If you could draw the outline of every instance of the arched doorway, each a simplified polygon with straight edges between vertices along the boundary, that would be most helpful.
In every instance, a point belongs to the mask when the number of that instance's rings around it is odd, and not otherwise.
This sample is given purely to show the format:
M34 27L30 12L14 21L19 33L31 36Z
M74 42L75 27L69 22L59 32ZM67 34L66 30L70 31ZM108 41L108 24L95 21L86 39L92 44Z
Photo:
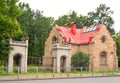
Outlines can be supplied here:
M22 66L21 68L22 60L22 55L20 54L15 54L13 57L13 71L18 71L18 66L19 68L20 73L21 71Z
M101 52L100 55L100 66L104 66L102 67L107 66L107 57L106 52Z
M16 66L20 67L21 65L21 55L20 54L16 54L14 57L14 63L13 61L14 66Z
M65 56L61 56L60 61L60 71L62 72L66 71L66 57Z

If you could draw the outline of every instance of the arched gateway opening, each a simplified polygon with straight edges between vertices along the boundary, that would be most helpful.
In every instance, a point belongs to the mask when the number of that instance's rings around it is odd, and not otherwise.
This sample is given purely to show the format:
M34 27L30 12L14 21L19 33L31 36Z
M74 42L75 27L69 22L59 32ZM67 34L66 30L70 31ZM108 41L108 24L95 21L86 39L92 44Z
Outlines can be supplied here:
M60 71L62 72L66 71L66 57L65 56L61 56L60 61Z
M15 54L13 57L13 72L14 72L18 71L18 67L19 68L19 72L23 72L21 71L22 69L22 63L23 59L21 54Z
M20 54L16 54L14 57L14 62L13 63L15 67L21 67L21 55Z

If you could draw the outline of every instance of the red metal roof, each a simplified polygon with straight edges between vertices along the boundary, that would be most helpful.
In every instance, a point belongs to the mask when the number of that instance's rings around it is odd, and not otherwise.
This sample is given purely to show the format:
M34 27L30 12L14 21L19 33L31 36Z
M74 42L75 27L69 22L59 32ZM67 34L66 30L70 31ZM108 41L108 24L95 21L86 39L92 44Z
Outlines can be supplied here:
M85 26L81 29L76 29L76 24L72 24L74 25L71 25L71 27L66 26L62 27L63 26L56 26L56 27L59 32L64 38L66 42L72 41L70 42L73 44L83 44L92 43L93 41L92 40L96 33L99 31L103 24L96 25L92 25L89 27Z

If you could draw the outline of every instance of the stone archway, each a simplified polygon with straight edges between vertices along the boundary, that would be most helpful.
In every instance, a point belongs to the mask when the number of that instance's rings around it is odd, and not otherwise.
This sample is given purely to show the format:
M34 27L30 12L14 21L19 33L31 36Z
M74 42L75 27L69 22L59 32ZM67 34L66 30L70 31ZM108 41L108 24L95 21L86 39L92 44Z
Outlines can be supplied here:
M10 38L9 43L9 45L14 49L10 51L8 58L8 72L13 72L14 62L15 60L17 64L17 66L21 67L20 68L20 72L27 72L27 61L28 47L28 39L27 39L23 41L15 41L11 39L13 38ZM14 59L16 59L20 60L18 61Z
M21 54L15 54L13 57L13 67L16 67L14 68L19 67L19 71L21 72L22 68L22 59L23 59ZM13 70L14 72L14 69Z
M14 57L14 63L13 61L14 66L18 66L21 67L22 62L21 64L22 55L21 54L18 54L14 55L13 59Z
M60 59L60 71L62 72L66 71L66 56L61 56Z
M53 62L52 60L53 64L53 69L54 67L53 71L56 72L61 72L61 68L64 67L64 71L71 71L71 53L70 55L71 44L61 45L58 43L54 43L56 44L53 44L52 50L52 54Z

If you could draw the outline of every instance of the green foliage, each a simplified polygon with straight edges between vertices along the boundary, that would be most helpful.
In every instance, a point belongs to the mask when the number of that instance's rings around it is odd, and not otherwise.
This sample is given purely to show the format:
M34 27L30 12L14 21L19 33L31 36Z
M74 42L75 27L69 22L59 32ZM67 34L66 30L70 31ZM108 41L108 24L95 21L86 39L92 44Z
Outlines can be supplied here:
M113 13L114 12L110 10L110 7L108 7L104 4L100 4L100 6L94 11L89 12L87 16L80 15L76 15L78 14L74 11L70 12L67 14L59 17L59 19L55 21L55 23L62 26L67 23L67 24L71 24L71 22L75 21L77 24L77 28L82 28L84 26L89 26L95 23L100 24L105 24L108 28L108 29L112 34L116 34L115 33L114 27L113 29L112 27L114 23L114 22L111 16Z
M0 33L2 34L2 38L10 37L11 36L15 36L19 33L21 33L21 30L19 24L16 19L20 14L21 10L20 11L17 5L16 7L17 0L8 0L6 3L6 0L1 0L0 5Z
M62 26L67 23L68 24L72 24L70 23L75 21L77 24L77 28L81 28L86 25L87 16L80 15L76 15L78 14L74 11L70 12L68 13L70 14L61 16L60 15L59 19L55 21L55 24L61 25Z
M80 52L78 52L72 56L71 61L72 65L75 67L82 67L80 66L84 67L88 67L89 65L89 56L85 54L84 53L79 51Z
M29 43L28 52L29 56L42 56L44 52L44 45L45 39L46 39L49 32L50 31L53 24L53 18L49 17L47 17L43 16L42 11L37 11L39 10L35 11L31 10L31 9L28 4L20 3L19 5L20 7L23 11L22 15L18 17L18 21L20 22L21 27L24 34L25 36L27 32L29 36Z
M20 30L20 26L16 19L19 15L20 15L21 11L17 5L16 4L18 0L1 0L0 3L0 65L2 65L4 63L5 59L7 56L10 50L10 48L6 40L8 39L6 38L12 37L16 37L17 35L22 33L21 28Z
M114 35L113 36L113 37L116 42L116 48L118 59L118 65L120 68L120 32Z
M87 20L87 24L90 25L95 23L100 24L105 24L110 32L113 34L115 33L115 31L112 27L114 23L114 22L111 16L113 13L113 11L109 9L111 8L109 7L108 7L104 4L100 4L100 5L95 11L89 12L87 18L88 16Z

